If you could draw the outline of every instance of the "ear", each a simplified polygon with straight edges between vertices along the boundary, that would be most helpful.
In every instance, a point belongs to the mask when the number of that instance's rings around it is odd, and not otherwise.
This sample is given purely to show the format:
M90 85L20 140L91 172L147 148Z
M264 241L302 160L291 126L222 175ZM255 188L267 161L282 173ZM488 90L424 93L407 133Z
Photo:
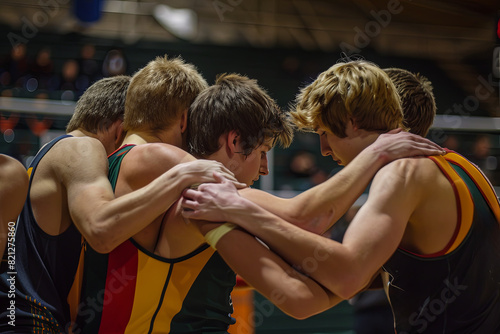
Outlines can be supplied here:
M181 116L180 124L180 128L182 134L183 133L187 130L188 112L188 109L184 110Z
M358 130L359 129L356 123L355 119L351 118L349 118L349 120L346 125L346 133L350 131L352 131L354 132Z
M117 122L117 124L115 127L114 134L115 142L115 146L117 147L121 146L122 143L126 135L126 131L123 128L123 121L120 120L115 122Z
M239 145L239 136L238 132L232 130L227 134L226 144L228 151L228 155L229 153L231 157L235 152L240 152Z

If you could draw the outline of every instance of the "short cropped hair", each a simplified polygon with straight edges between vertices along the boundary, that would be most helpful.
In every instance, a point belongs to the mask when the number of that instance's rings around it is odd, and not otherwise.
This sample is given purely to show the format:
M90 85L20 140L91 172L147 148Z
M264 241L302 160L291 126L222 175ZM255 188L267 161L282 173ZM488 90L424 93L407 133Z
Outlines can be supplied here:
M403 69L395 68L388 68L383 70L389 75L396 88L401 99L401 104L404 116L403 124L413 133L425 137L433 123L436 113L436 105L431 82L424 76L419 73L415 74Z
M314 131L320 126L327 129L340 138L346 137L346 128L348 121L352 120L357 127L368 131L385 132L395 128L402 127L403 116L397 91L386 73L373 63L362 60L355 60L350 62L337 63L319 75L316 80L301 90L296 99L296 104L291 114L294 122L301 129L308 131Z
M242 140L244 154L248 155L256 148L261 145L267 140L272 139L274 144L278 141L282 146L286 147L290 145L293 138L293 128L290 120L271 97L258 85L256 80L237 74L222 74L217 77L215 84L201 93L192 104L189 110L188 123L188 151L196 157L207 157L220 149L219 137L234 130L238 133Z
M66 128L67 133L78 129L82 129L91 133L95 134L99 131L105 130L113 123L118 120L123 120L125 108L126 93L130 82L131 76L120 75L99 80L90 86L82 95L77 102L74 113Z
M192 64L185 63L182 58L174 58L170 59L165 55L152 61L133 75L127 94L125 117L123 126L125 131L145 131L154 132L166 129L174 123L190 105L198 94L209 86L206 81Z

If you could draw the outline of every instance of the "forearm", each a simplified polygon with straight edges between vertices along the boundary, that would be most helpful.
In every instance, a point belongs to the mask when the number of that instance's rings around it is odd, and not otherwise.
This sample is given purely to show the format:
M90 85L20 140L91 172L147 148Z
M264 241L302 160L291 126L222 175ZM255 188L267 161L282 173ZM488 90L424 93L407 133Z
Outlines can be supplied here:
M290 200L290 204L286 205L287 213L278 212L272 204L258 203L283 218L311 231L321 233L325 231L345 213L362 193L378 170L388 162L401 158L414 156L444 154L444 150L434 143L422 137L397 130L380 135L377 140L364 150L340 172L322 184L313 188Z
M245 199L241 199L234 205L240 209L226 211L227 220L240 226L260 239L287 262L296 266L333 293L344 298L350 297L346 291L351 291L353 284L357 284L356 275L356 261L353 261L353 253L341 244L327 238L305 231L298 227L288 223L279 217L270 213L251 202Z
M184 188L195 182L189 175L179 175L178 171L172 170L163 174L144 187L111 200L103 200L99 206L83 208L79 206L73 211L73 221L81 228L85 238L95 250L104 253L109 252L120 244L139 232L170 208L179 198ZM85 191L81 198L75 197L75 203L80 203L85 200ZM95 194L95 191L88 191L87 194Z
M337 297L313 280L299 273L279 257L260 243L252 236L241 230L233 230L220 239L217 245L218 252L231 267L236 272L241 276L252 286L284 312L295 318L302 319L323 311L339 303L342 299Z
M287 200L289 203L285 206L275 206L269 201L258 202L259 205L286 220L302 228L321 235L344 215L366 188L375 174L386 162L384 155L374 149L369 147L361 153L347 166L338 173L325 182L302 193L293 198Z

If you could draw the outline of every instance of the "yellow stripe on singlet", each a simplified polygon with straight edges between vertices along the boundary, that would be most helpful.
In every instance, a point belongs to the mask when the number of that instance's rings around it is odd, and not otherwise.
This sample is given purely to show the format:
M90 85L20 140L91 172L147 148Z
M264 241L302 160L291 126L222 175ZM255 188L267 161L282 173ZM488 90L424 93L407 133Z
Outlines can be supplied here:
M168 263L159 260L139 251L138 264L138 271L134 303L131 316L124 334L148 333L151 321L159 305L160 307L154 321L153 333L169 333L172 318L181 310L184 301L194 282L214 252L211 248L207 249L193 257L177 263ZM164 288L170 268L173 264L174 267L165 294L162 299L162 292Z
M435 156L429 157L439 165L442 170L447 176L456 189L457 199L457 204L459 207L459 229L454 241L446 252L448 255L460 245L467 235L472 225L474 209L472 198L466 184L449 163L448 163L446 158L449 153L443 157L444 156Z
M78 309L80 302L80 296L82 285L83 280L84 260L85 243L84 242L83 235L81 240L82 246L78 265L74 280L67 298L67 300L70 310L70 314L72 323L74 323L76 320Z
M133 302L133 306L131 315L124 334L144 333L148 333L150 325L150 321L153 316L160 299L162 290L168 274L169 268L171 264L157 260L148 256L138 249L138 262L136 288Z
M465 170L471 177L477 185L495 216L498 222L500 223L500 207L497 196L491 184L487 180L480 170L476 168L462 156L458 154L454 153L449 153L444 157L451 162L455 161L458 165L462 166Z
M166 292L164 299L170 301L174 300L174 302L165 302L163 303L156 319L153 331L162 329L166 327L170 330L171 321L173 316L180 312L187 295L196 280L206 264L215 252L212 248L207 248L207 249L193 257L184 261L175 264L174 270L170 279L169 288ZM160 315L167 315L165 318Z

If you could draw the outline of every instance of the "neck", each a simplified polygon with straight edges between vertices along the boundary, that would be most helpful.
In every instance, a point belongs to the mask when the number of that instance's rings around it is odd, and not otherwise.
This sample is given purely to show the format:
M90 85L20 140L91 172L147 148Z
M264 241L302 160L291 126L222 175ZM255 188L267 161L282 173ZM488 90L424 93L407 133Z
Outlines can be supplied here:
M350 137L349 143L350 151L350 161L345 161L345 165L347 165L359 154L367 147L374 143L378 137L379 137L380 133L362 130L358 130L355 135Z
M79 129L72 131L66 134L76 137L88 137L97 138L97 135L93 133L86 131L82 129Z
M375 142L380 135L382 133L376 132L366 132L362 139L363 139L363 144L366 148L367 147Z
M207 156L197 158L202 159L213 160L222 163L222 164L233 172L235 171L230 169L234 169L234 164L231 163L232 158L228 156L225 149L219 149L219 150Z
M164 143L176 146L180 148L182 144L179 139L177 135L168 131L163 131L158 133L138 132L131 132L127 133L126 137L124 138L123 145L128 144L133 144L138 145L148 143Z
M123 145L130 144L138 145L148 143L162 142L159 139L154 137L155 136L148 135L141 133L128 133L124 139L123 141Z

